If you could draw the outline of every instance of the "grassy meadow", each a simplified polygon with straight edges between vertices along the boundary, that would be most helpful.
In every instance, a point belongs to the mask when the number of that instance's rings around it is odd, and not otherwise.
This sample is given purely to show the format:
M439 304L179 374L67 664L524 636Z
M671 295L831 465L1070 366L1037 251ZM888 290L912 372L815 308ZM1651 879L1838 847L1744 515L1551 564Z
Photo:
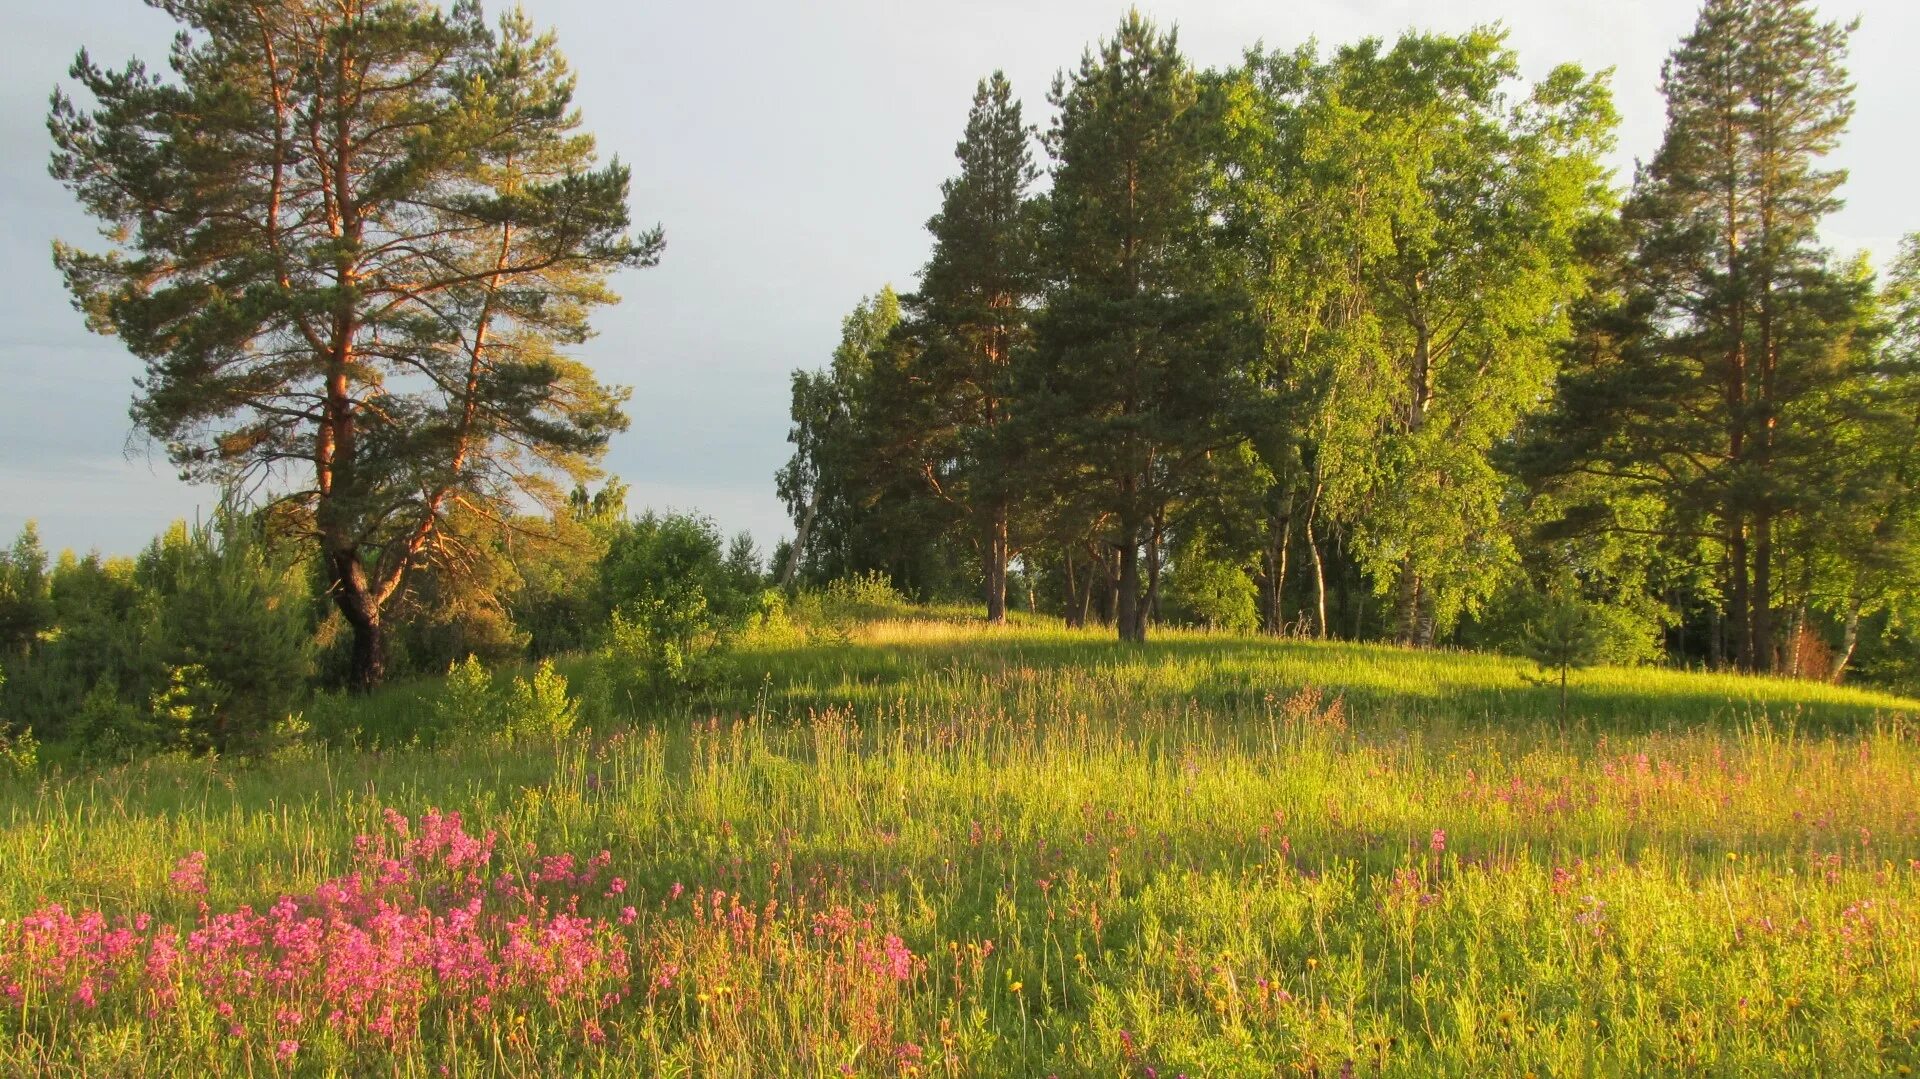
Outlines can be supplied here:
M1883 1075L1920 1067L1920 703L1852 688L1641 669L1575 673L1568 719L1528 663L1493 656L1168 633L1141 649L1050 626L986 629L932 613L821 635L766 635L735 651L693 705L652 712L600 701L593 727L550 745L408 744L402 733L433 704L434 683L401 686L355 707L360 748L292 747L264 761L161 760L0 783L0 1073L29 1075L271 1075L1338 1076ZM564 668L578 691L601 683L584 659Z

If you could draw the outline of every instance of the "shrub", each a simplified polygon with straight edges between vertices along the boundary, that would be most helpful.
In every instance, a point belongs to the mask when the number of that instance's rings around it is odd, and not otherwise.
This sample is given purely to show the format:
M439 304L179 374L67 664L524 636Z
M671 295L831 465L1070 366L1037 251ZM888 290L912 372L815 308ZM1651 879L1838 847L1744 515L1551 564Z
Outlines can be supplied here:
M803 590L796 594L788 608L794 621L806 628L810 635L841 643L849 643L853 629L862 623L900 616L910 607L910 601L897 590L888 576L879 570L829 581L823 588Z
M1202 543L1194 541L1181 555L1170 576L1168 592L1174 603L1209 629L1239 633L1250 633L1259 627L1257 587L1240 564L1213 556L1214 552Z
M729 552L713 522L697 516L648 514L614 526L600 571L602 598L609 616L602 656L614 666L610 678L635 703L693 689L709 680L715 662L761 608L761 580L751 544L737 539Z
M509 742L538 741L557 741L571 734L579 718L580 704L569 695L567 679L556 670L550 660L541 660L532 680L515 677L505 705L502 735Z
M434 707L435 727L437 731L461 733L491 733L501 728L500 705L494 691L492 674L476 656L468 655L465 660L451 664Z
M34 772L38 763L38 743L30 728L16 728L0 716L0 772L17 776L24 776ZM0 687L4 687L6 680L4 670L0 670Z
M624 674L628 695L644 699L690 689L704 682L718 656L730 639L729 627L716 623L704 595L682 593L670 599L654 598L639 601L613 614L605 656Z

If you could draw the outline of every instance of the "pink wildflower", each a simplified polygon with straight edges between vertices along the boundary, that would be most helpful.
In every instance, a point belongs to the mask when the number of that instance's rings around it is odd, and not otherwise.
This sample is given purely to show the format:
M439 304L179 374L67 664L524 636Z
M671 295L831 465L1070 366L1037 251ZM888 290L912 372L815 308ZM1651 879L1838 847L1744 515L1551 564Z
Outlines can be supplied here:
M202 851L195 851L178 860L169 878L175 890L183 894L205 895L208 889L206 877L206 863L207 855Z

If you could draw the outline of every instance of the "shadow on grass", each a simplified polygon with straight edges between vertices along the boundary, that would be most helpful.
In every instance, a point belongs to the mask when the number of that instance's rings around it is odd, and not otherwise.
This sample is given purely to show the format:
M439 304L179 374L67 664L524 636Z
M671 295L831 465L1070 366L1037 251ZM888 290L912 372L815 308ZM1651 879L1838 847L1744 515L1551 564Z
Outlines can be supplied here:
M1224 718L1261 715L1304 686L1343 698L1355 725L1366 728L1441 721L1495 728L1560 723L1558 690L1525 661L1481 653L1422 651L1383 645L1179 636L1129 646L1083 634L1032 632L1015 629L928 640L881 640L749 650L729 658L726 676L696 703L715 712L748 712L763 706L776 717L797 718L829 708L1003 708L1014 714L1116 716L1192 706ZM1621 733L1759 726L1814 734L1853 732L1920 711L1920 702L1828 684L1649 668L1598 668L1573 674L1569 692L1569 727Z

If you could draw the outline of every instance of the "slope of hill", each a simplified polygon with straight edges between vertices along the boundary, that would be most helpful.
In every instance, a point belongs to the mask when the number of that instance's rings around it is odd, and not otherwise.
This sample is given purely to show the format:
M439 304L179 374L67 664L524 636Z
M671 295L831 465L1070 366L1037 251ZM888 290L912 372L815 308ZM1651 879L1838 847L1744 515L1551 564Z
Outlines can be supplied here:
M1132 652L1087 634L921 620L869 624L818 642L764 640L739 650L694 708L544 744L298 751L258 764L165 760L0 789L0 1070L119 1074L221 1068L273 1073L571 1074L1072 1076L1886 1074L1920 1064L1920 760L1909 700L1848 689L1656 671L1598 670L1577 675L1569 722L1524 664L1495 657L1172 634ZM389 712L425 706L434 686L396 690Z

